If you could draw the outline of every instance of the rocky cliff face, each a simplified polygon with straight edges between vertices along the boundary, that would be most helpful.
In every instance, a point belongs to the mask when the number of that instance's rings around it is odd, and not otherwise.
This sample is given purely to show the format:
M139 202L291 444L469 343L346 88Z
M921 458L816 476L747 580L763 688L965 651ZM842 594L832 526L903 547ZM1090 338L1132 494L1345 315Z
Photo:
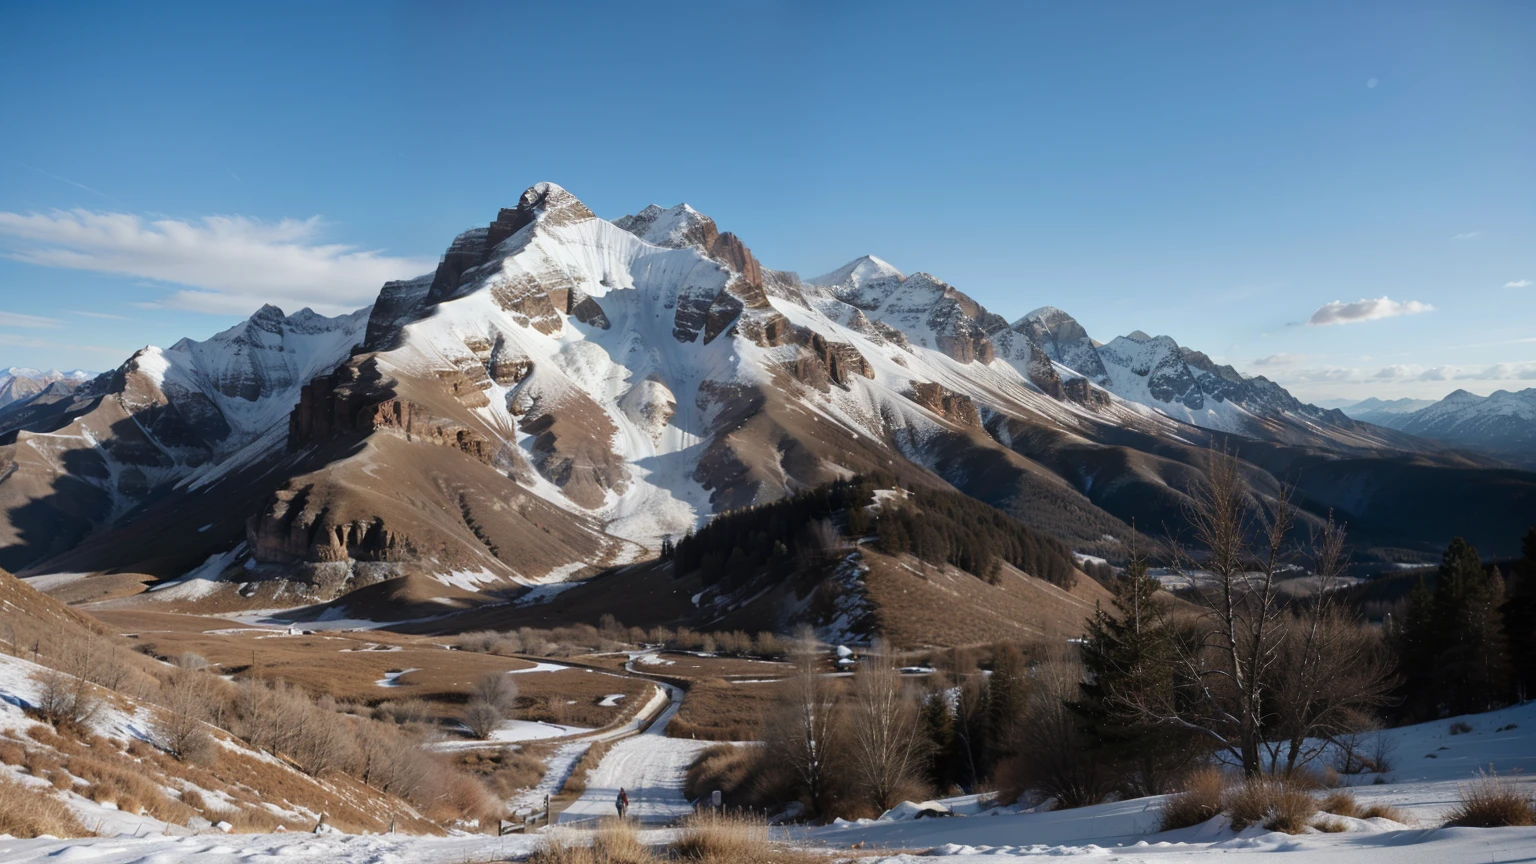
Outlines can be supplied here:
M50 413L0 442L0 501L19 514L68 485L88 490L46 519L67 526L74 511L88 514L72 545L96 526L164 500L163 526L207 506L183 498L208 483L241 511L240 532L224 539L264 574L321 566L352 579L363 571L439 577L456 585L541 579L572 562L630 561L668 535L678 537L719 511L765 502L850 473L880 470L911 484L946 484L999 505L1095 554L1111 552L1131 520L1155 525L1177 511L1211 428L1264 439L1266 464L1282 472L1317 453L1369 454L1413 441L1304 405L1264 378L1249 378L1167 338L1135 333L1099 347L1070 315L1047 306L1010 325L950 283L867 256L812 281L764 267L741 239L686 205L605 221L559 186L538 183L484 225L454 237L433 274L385 285L372 308L338 320L266 309L214 340L142 352L115 373L80 385ZM167 534L166 545L200 543L202 523ZM40 530L12 522L9 543L21 547Z

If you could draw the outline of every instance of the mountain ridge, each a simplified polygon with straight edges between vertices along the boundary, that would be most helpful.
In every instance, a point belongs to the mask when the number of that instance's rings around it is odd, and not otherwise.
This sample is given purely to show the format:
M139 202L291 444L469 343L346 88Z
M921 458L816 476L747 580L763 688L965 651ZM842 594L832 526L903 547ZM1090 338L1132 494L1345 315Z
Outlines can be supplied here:
M1437 504L1428 537L1398 536L1381 478L1409 467L1428 485L1456 475L1456 495L1472 495L1485 482L1518 497L1536 478L1496 479L1482 467L1421 439L1304 404L1264 377L1248 378L1169 338L1136 332L1098 345L1067 312L1044 306L1010 324L943 279L864 256L811 281L763 266L742 240L686 204L604 221L561 186L537 183L487 225L455 236L432 273L384 285L374 305L336 319L266 308L213 339L145 350L49 410L0 425L0 490L2 562L34 572L125 570L170 578L212 574L160 595L223 603L323 600L381 582L408 580L455 608L639 558L718 513L766 502L852 474L885 471L902 484L961 490L1088 554L1122 558L1137 526L1173 525L1212 446L1238 450L1262 499L1301 477L1313 520L1335 507L1357 514L1378 545L1433 544L1454 519L1455 495ZM38 542L70 513L87 514L66 551ZM64 430L78 467L38 458ZM89 418L107 409L120 441Z

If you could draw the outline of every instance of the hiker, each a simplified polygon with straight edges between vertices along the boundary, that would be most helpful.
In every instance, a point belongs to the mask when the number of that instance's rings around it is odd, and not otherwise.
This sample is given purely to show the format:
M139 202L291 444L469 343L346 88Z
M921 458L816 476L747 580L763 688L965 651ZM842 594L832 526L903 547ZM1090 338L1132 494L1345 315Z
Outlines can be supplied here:
M624 819L629 805L629 799L626 791L622 787L619 791L615 804L620 819Z

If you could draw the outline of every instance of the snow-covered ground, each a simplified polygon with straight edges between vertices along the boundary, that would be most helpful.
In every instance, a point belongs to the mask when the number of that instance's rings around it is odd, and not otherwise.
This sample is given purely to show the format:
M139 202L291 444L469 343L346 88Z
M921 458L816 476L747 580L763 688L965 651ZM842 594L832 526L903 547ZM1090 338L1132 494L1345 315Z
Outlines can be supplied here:
M1394 744L1395 769L1378 785L1374 774L1354 776L1352 792L1362 805L1389 804L1411 817L1408 825L1382 820L1339 820L1350 824L1350 833L1291 835L1270 833L1256 827L1234 835L1222 817L1191 829L1155 834L1162 798L1144 798L1064 811L1036 813L994 812L975 816L931 819L892 818L793 831L797 841L846 848L861 843L861 848L920 849L965 860L993 861L1010 856L1107 856L1123 862L1168 861L1243 851L1293 851L1307 854L1301 860L1390 861L1394 864L1452 864L1477 861L1536 861L1536 828L1494 829L1441 829L1447 810L1457 802L1457 786L1489 766L1536 794L1536 703L1463 718L1473 731L1451 735L1451 719L1382 732ZM884 860L898 863L912 858L902 855Z
M174 864L191 861L200 864L254 864L283 861L335 864L406 864L410 862L470 862L511 859L531 852L537 844L537 837L516 835L497 837L478 835L436 838L402 835L348 835L275 834L269 835L224 835L184 837L96 838L85 840L12 840L0 838L0 860L9 864L50 864L54 862L90 862L94 864Z
M1472 731L1452 735L1450 719L1381 733L1393 742L1395 770L1379 779L1371 773L1351 778L1360 804L1387 803L1408 815L1407 825L1386 820L1347 820L1348 833L1289 836L1253 828L1234 834L1222 818L1183 830L1156 834L1160 798L1137 799L1066 811L1033 813L991 809L973 796L945 801L957 817L916 820L909 807L884 819L778 831L778 836L795 844L841 850L864 861L905 864L936 856L976 864L1037 857L1083 857L1134 864L1173 864L1231 854L1290 852L1298 862L1382 862L1386 864L1462 864L1536 861L1536 828L1479 829L1438 827L1457 798L1457 786L1488 765L1533 793L1536 789L1536 709L1536 703L1463 718ZM145 836L143 825L120 836L72 840L0 840L0 862L93 861L102 864L196 861L200 864L243 864L284 859L351 864L355 862L474 861L516 858L533 851L537 837L458 836L445 838L287 834L248 836L214 834L191 837ZM630 735L615 745L590 778L588 790L559 820L567 824L611 814L619 787L629 790L632 816L656 826L692 811L681 790L688 762L709 743L665 738L665 726L680 706L681 692L658 690L634 721L564 745L550 762L549 789L557 788L592 741ZM643 734L632 734L667 701L671 702ZM645 831L646 842L666 842L667 831ZM526 803L535 804L543 797L536 790Z

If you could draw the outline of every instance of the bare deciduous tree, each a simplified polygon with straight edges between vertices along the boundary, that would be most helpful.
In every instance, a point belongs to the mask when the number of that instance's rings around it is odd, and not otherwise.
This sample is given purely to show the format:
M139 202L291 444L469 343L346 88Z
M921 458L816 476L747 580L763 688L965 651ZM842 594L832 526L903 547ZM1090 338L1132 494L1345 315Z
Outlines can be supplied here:
M1308 607L1285 620L1280 669L1273 700L1275 733L1268 745L1271 764L1289 771L1306 764L1331 747L1349 747L1345 738L1371 724L1370 712L1383 704L1389 696L1392 668L1378 634L1364 627L1349 610L1338 604L1335 592L1347 565L1344 528L1330 519L1313 533L1312 549L1313 567L1319 588Z
M920 778L928 741L919 733L919 719L915 694L902 680L891 647L877 639L872 649L863 659L854 677L849 713L849 744L852 772L869 801L882 812L900 802L903 793L921 784Z
M822 816L827 800L830 758L835 746L835 719L839 695L834 682L824 676L818 666L822 648L809 626L801 626L789 648L790 657L796 668L796 674L782 683L779 701L765 725L765 741L769 757L788 769L806 796L812 812Z
M198 764L208 764L216 758L217 745L203 723L210 718L217 699L212 675L184 666L172 673L160 690L159 699L161 710L156 713L151 730L161 748L182 761Z
M1333 610L1325 589L1312 614L1297 616L1283 608L1278 588L1297 515L1289 489L1282 488L1267 505L1254 497L1245 480L1241 462L1231 452L1211 450L1203 482L1195 490L1185 516L1206 558L1185 567L1202 610L1197 620L1184 627L1175 647L1177 688L1131 694L1129 707L1146 721L1180 727L1207 738L1252 777L1262 772L1267 741L1272 759L1286 748L1293 765L1304 761L1307 739L1333 734L1364 716L1359 709L1383 690L1384 667L1371 659L1357 630ZM1314 554L1324 582L1332 582L1343 569L1343 530L1330 523L1316 538ZM1365 698L1352 698L1346 687Z

